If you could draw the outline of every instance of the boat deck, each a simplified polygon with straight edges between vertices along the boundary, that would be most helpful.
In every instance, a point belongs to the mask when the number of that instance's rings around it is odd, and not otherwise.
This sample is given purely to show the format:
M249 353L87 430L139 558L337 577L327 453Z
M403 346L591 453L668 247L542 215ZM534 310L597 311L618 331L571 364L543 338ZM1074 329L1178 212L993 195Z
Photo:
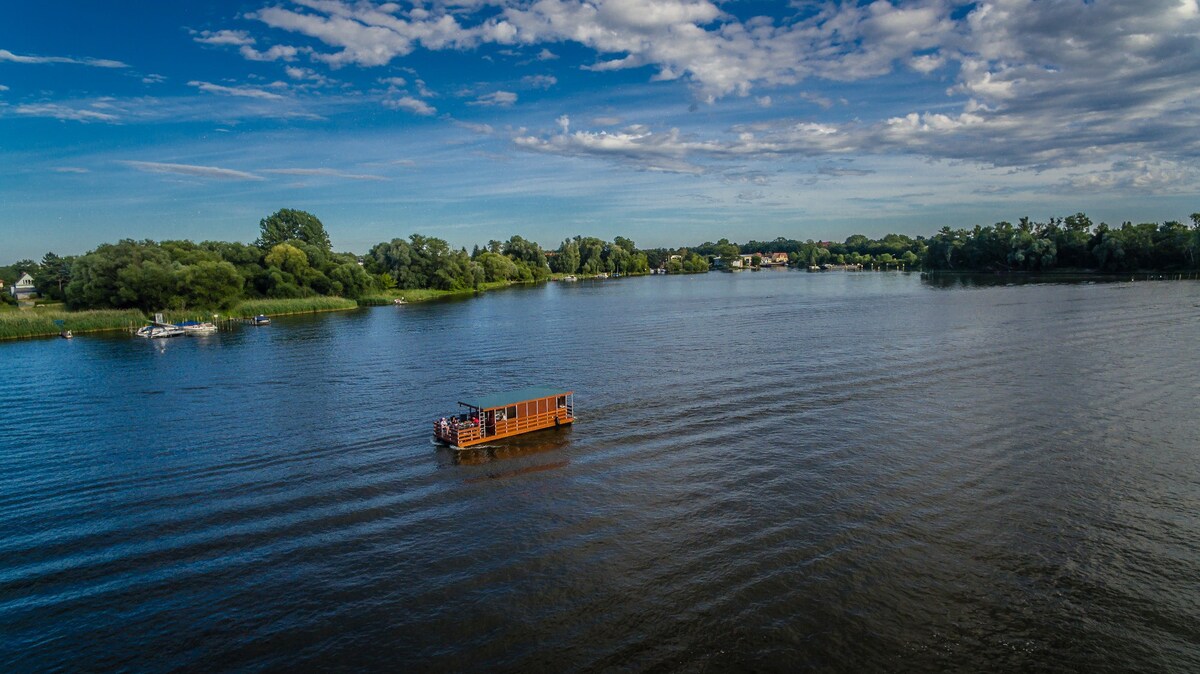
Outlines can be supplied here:
M459 402L469 410L465 413L433 421L435 439L458 448L463 448L482 443L544 429L558 427L574 422L573 392L544 387L539 387L500 394L494 394L472 402Z

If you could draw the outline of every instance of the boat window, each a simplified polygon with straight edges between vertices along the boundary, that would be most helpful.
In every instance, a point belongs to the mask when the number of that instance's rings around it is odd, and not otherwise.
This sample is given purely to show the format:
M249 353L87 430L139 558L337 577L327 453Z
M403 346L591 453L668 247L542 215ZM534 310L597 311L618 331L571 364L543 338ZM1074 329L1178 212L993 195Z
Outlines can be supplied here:
M566 407L566 396L559 396L557 400L557 403L558 407Z
M514 405L507 408L507 418L511 420L517 418L517 407Z

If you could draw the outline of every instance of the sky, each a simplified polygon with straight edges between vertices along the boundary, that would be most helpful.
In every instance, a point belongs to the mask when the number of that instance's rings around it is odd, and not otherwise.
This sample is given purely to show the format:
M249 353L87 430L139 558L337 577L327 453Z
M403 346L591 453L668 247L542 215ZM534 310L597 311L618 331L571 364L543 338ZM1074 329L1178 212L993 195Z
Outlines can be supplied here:
M337 250L363 253L377 243L419 232L467 247L518 234L552 249L571 235L632 238L642 248L757 239L841 240L854 233L929 235L942 228L1086 213L1099 223L1182 221L1200 208L1200 10L1196 0L877 0L873 2L654 0L439 0L411 3L334 0L231 0L224 2L25 2L0 7L0 261L77 254L122 238L253 241L261 219L281 208L305 209L322 219Z

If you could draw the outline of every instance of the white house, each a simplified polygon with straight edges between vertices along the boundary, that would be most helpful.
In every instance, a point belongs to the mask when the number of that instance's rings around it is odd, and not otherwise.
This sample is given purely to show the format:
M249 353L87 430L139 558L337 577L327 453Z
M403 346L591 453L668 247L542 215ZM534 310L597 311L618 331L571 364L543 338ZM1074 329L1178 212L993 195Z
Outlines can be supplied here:
M14 297L18 299L24 299L32 295L37 294L37 290L34 284L33 278L27 272L22 274L15 284L11 287L11 292Z

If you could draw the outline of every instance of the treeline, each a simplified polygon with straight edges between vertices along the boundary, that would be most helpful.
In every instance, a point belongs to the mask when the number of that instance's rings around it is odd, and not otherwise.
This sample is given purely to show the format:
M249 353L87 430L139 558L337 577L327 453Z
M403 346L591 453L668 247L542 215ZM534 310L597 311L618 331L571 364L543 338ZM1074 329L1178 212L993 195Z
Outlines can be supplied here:
M878 240L855 234L841 243L781 238L737 244L725 239L689 248L638 249L632 240L618 236L611 241L581 236L566 239L552 252L519 236L467 249L455 249L442 239L417 235L376 244L365 256L332 251L328 235L319 219L303 211L283 209L259 221L260 237L253 243L129 240L103 245L84 255L68 257L47 253L39 263L27 259L0 269L0 278L10 285L24 272L30 273L41 296L74 309L138 309L144 311L228 308L246 299L285 299L331 296L358 299L399 289L472 290L495 282L538 282L556 274L638 274L661 268L670 273L704 273L713 262L730 264L742 255L786 253L792 265L861 264L868 267L971 271L1045 271L1053 269L1091 269L1108 272L1196 269L1200 266L1200 213L1191 214L1191 227L1179 222L1110 225L1096 225L1083 213L1039 223L1022 217L1016 225L1006 222L966 230L946 227L930 238L889 234ZM2 292L0 301L13 303L10 293Z
M0 278L11 284L25 272L30 273L42 298L65 303L71 309L136 309L148 312L161 310L226 309L248 299L287 299L333 296L356 299L397 289L472 290L494 282L533 282L546 280L553 272L595 274L604 272L643 273L649 270L647 255L622 236L610 243L590 236L565 240L559 250L547 253L536 243L517 236L475 247L470 255L465 249L452 249L445 240L418 234L377 244L364 256L332 251L328 234L318 218L303 211L283 209L260 221L260 238L254 243L128 240L102 245L84 255L64 258L48 252L40 264L28 259L0 269ZM10 293L0 294L10 304Z
M945 227L927 241L924 264L930 270L1005 271L1046 271L1054 269L1092 269L1107 273L1196 269L1200 258L1200 213L1191 214L1191 227L1177 221L1135 224L1126 222L1116 229L1103 222L1095 226L1083 212L1064 218L1052 218L1042 224L1022 217L1016 225L1005 221L989 226L977 226L970 230Z
M780 237L770 241L752 240L744 244L731 243L727 238L714 243L707 241L694 249L697 253L720 260L728 266L735 259L744 254L769 253L783 252L788 254L789 263L798 266L818 266L826 264L860 264L866 267L901 267L912 268L919 265L925 253L926 245L924 237L913 238L902 234L889 234L875 241L859 233L849 237L842 243L809 240L802 241Z

